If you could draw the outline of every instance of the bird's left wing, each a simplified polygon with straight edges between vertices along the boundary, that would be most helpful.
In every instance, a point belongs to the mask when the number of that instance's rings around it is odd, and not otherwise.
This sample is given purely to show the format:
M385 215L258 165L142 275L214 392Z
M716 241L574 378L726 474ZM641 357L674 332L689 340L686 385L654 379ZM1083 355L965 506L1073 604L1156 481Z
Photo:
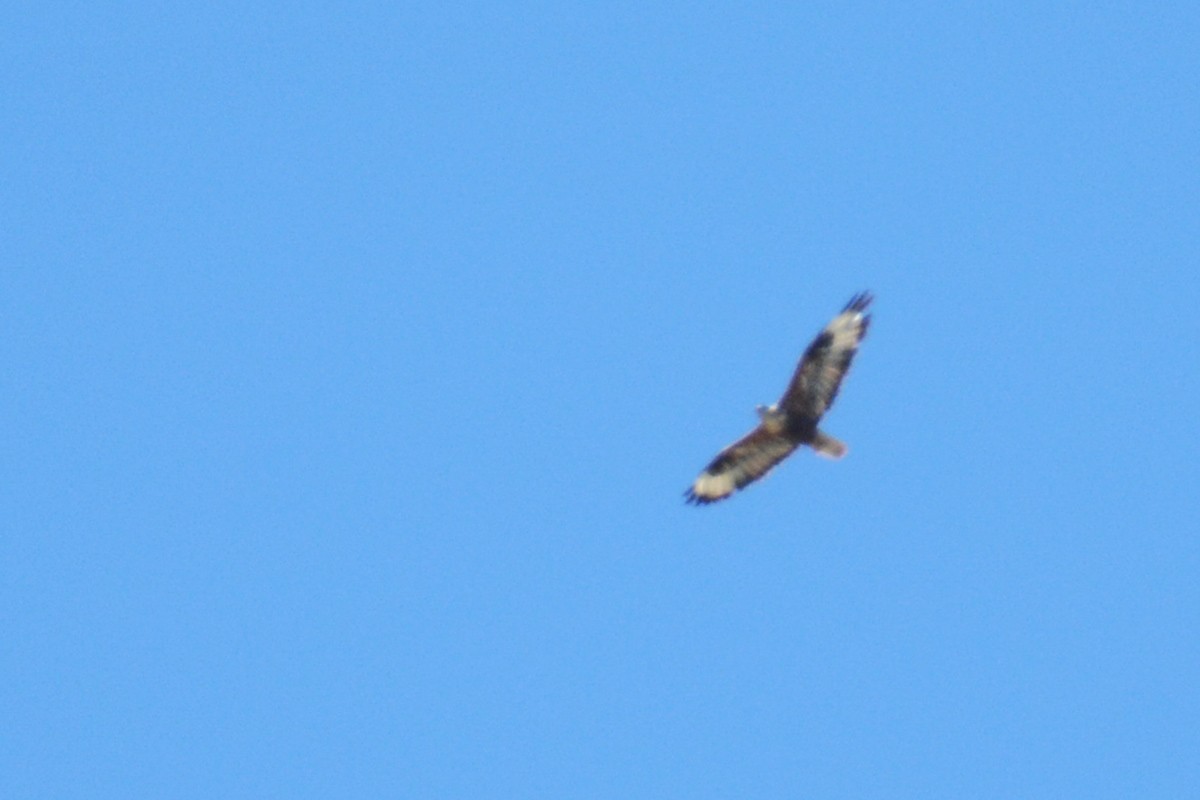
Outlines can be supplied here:
M853 296L844 308L811 343L803 355L792 379L778 405L791 416L809 420L815 424L827 411L836 397L841 383L868 328L871 317L864 312L874 298L868 292Z

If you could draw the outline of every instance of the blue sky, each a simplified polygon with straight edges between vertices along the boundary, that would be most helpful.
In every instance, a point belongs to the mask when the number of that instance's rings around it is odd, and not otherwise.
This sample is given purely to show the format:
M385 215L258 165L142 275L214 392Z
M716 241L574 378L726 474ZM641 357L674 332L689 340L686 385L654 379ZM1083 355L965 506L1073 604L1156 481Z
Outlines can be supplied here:
M0 14L0 210L4 535L0 540L1 791L7 797L683 797L946 798L1183 797L1200 783L1197 302L1200 298L1200 11L1188 4L476 4L135 4L15 4ZM875 291L875 322L825 427L851 447L836 464L802 452L730 502L696 510L680 494L717 450L754 425L753 406L778 398L803 347L856 290Z

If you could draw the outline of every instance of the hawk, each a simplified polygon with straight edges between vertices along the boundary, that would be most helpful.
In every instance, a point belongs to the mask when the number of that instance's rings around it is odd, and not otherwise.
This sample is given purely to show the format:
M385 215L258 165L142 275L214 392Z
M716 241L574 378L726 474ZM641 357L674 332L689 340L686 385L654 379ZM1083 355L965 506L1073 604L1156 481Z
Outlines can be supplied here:
M853 296L843 309L816 337L805 351L786 390L776 405L756 408L761 421L754 430L719 453L684 494L688 503L702 505L722 500L763 476L801 445L807 445L821 455L836 459L846 455L847 445L818 428L818 423L831 406L860 343L866 333L871 317L863 313L874 299L868 291Z

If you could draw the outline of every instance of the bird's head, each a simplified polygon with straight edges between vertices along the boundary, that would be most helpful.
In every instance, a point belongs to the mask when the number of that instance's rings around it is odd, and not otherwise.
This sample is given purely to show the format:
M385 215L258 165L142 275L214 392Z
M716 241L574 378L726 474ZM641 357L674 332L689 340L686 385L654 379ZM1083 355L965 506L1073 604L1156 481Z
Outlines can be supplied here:
M782 419L783 413L779 410L777 405L757 405L756 412L763 421Z
M782 429L785 423L786 414L775 405L768 406L760 405L755 408L763 425L769 430L776 432Z

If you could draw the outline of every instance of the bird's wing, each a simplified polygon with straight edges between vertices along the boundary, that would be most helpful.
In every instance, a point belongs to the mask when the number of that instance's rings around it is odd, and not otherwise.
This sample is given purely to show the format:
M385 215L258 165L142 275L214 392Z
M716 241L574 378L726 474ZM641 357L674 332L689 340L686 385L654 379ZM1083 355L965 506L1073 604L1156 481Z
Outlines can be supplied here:
M845 307L810 344L803 355L788 387L778 405L790 416L810 420L815 424L827 411L836 397L841 383L869 326L870 315L863 313L873 299L869 293L864 292L854 296Z
M684 493L688 503L705 504L723 499L764 475L797 447L797 443L778 433L770 432L761 425L744 437L720 452L698 477L692 486Z

